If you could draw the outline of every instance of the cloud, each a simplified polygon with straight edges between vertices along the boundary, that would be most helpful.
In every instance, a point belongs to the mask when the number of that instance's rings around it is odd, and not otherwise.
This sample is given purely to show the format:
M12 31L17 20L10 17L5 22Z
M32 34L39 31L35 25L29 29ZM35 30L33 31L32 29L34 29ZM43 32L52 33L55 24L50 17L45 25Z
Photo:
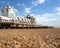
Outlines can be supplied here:
M46 0L38 0L39 5L40 4L45 3Z
M20 14L20 10L19 12L16 8L15 11L17 16L21 15Z
M58 12L60 12L60 7L56 7L55 11L56 10Z
M26 6L23 2L22 4L19 3L16 5L24 7Z
M60 23L60 15L59 15L56 13L53 14L47 13L44 14L39 16L40 15L36 15L36 18L35 16L37 24L40 24L45 26L49 26L60 27L59 23L60 25L59 21Z
M40 15L41 17L39 18L41 21L39 22L44 21L44 22L51 22L52 21L60 20L59 18L60 18L58 15L58 14L50 14L50 13L45 13L46 14ZM57 16L56 15L57 15ZM57 16L58 16L58 17Z
M34 1L33 3L32 1L32 5L37 6L38 5L38 1Z
M25 8L25 13L30 13L31 12L31 8Z
M42 4L46 2L46 0L37 0L33 2L32 1L32 5L36 6L40 4Z
M40 25L47 26L49 26L60 27L60 14L56 13L47 13L40 15L30 14L36 18L36 23Z
M16 10L15 8L15 12L18 12L17 8Z
M45 26L49 26L60 27L60 7L57 7L53 10L57 12L49 13L45 13L41 15L32 14L30 14L36 18L37 25L38 24Z

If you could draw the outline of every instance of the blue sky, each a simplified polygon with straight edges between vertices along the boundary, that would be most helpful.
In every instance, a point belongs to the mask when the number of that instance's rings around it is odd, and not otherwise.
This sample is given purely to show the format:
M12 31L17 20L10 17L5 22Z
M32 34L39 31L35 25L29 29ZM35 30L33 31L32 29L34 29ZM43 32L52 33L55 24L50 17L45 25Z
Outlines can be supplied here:
M36 18L37 24L43 25L46 26L44 25L49 26L60 27L60 0L0 0L0 15L1 13L1 9L2 7L7 5L14 6L16 10L18 16L22 15L23 16L28 15L26 14L31 14L32 15Z

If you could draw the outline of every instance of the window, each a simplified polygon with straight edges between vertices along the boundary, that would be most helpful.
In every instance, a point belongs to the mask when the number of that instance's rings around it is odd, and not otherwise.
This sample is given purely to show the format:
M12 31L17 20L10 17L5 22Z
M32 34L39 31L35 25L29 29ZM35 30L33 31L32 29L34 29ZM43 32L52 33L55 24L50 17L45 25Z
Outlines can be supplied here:
M14 18L14 14L10 13L9 17L12 18Z
M7 11L8 13L8 9L6 9Z
M21 18L22 20L23 22L23 18Z
M2 10L2 13L4 13L4 10Z

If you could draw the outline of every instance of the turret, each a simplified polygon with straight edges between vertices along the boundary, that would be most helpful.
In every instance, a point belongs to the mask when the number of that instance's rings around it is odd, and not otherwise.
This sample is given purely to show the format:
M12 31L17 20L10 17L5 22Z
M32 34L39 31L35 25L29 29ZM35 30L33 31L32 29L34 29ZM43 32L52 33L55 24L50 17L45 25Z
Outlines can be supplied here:
M14 8L15 7L8 6L6 6L2 8L2 16L5 16L11 18L15 18L16 16L16 12Z

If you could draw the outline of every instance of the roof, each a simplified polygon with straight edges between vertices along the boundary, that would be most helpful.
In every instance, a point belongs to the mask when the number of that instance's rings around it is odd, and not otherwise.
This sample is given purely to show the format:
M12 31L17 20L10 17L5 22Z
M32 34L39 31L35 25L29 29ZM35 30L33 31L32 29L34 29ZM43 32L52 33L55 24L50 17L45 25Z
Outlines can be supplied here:
M1 16L0 15L0 19L11 20L9 17Z

